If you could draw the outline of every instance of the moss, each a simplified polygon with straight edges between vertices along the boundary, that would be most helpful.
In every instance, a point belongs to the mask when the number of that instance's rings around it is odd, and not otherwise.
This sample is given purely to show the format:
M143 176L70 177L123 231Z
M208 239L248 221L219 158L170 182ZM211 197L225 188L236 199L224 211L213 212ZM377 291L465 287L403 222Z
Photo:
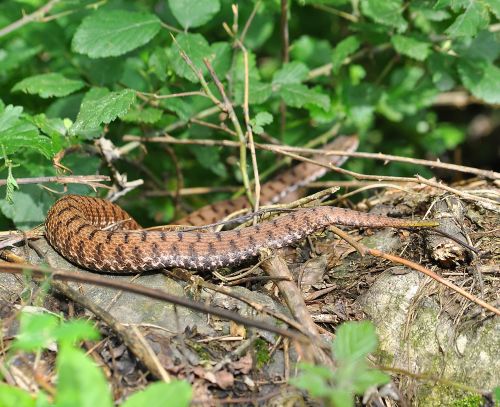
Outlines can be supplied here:
M257 339L254 344L255 353L256 359L256 368L259 369L261 368L269 362L270 358L270 356L267 344L263 339Z

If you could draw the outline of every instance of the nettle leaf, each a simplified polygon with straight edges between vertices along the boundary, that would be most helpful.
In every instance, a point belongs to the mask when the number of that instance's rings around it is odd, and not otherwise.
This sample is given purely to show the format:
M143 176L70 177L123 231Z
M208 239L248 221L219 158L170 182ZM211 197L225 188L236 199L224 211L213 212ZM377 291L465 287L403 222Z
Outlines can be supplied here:
M484 60L476 60L460 59L458 63L458 71L463 84L474 96L488 103L495 104L500 103L500 68L488 61Z
M335 359L339 361L355 361L366 358L368 354L374 352L377 346L377 338L373 324L369 321L361 321L359 322L348 322L341 325L337 329L335 341L333 343L332 348Z
M484 5L484 4L478 1L470 1L464 13L458 16L452 25L445 30L452 37L467 36L471 37L476 35L480 30L488 26L489 22L489 15L488 10Z
M107 124L119 117L121 117L126 114L135 100L136 96L135 92L130 89L125 89L121 91L110 92L104 88L93 88L88 92L83 100L76 120L70 130L71 134L75 135L88 130L96 129L99 125L103 123Z
M97 365L79 349L69 346L62 346L57 359L57 366L58 376L57 391L55 401L55 405L59 407L68 406L95 407L113 407L113 402L104 375Z
M327 111L330 105L330 100L329 96L317 92L302 84L287 84L280 87L279 92L280 95L283 100L288 106L300 108L307 104L312 104L320 107Z
M72 45L73 50L79 53L84 54L92 58L99 58L122 55L147 43L156 36L161 27L161 22L158 17L152 14L134 12L119 10L111 11L100 11L85 18L78 28L73 38Z
M203 62L203 58L207 58L211 61L213 59L214 55L212 50L205 38L200 34L181 33L183 34L178 34L172 47L170 50L170 54L173 70L180 76L192 82L196 83L198 82L198 78L181 56L181 50L190 58L196 68L201 71L204 76L206 72L206 68Z
M55 153L50 139L40 134L36 126L25 119L21 117L22 107L9 105L0 110L0 145L4 148L7 155L17 153L19 148L26 148L34 150L42 154L48 159Z
M443 91L447 91L452 90L456 83L455 76L455 72L454 65L456 61L456 58L445 54L437 53L433 53L427 60L429 72L433 73L432 74L432 79L434 83L438 90Z
M140 407L150 405L166 406L170 405L180 407L189 406L192 396L192 390L190 384L185 381L173 381L169 383L160 382L154 383L143 390L135 393L126 400L120 407Z
M84 87L85 83L79 80L69 79L58 73L48 73L46 74L35 75L24 79L16 84L12 89L12 91L21 91L30 94L37 94L43 98L66 96Z
M429 55L431 51L431 44L427 42L421 41L411 37L400 35L395 35L391 37L391 41L395 48L398 53L402 54L415 59L421 61L425 60Z
M345 60L359 48L361 44L357 37L353 36L349 36L338 43L333 52L332 57L332 69L334 73L338 73Z
M377 22L394 28L401 32L406 31L408 24L402 15L403 11L403 5L402 0L386 0L382 1L378 0L363 0L361 3L361 9L364 15L371 18Z
M251 119L250 123L254 132L257 134L262 134L264 131L263 126L264 126L273 122L273 117L270 113L266 112L260 112L252 119Z
M185 30L187 29L201 26L211 20L215 14L219 13L220 7L220 0L205 0L201 1L197 0L169 0L168 3L173 15Z
M309 70L306 65L300 62L291 62L284 65L280 70L276 71L273 76L272 85L279 85L297 83L301 83L308 76Z

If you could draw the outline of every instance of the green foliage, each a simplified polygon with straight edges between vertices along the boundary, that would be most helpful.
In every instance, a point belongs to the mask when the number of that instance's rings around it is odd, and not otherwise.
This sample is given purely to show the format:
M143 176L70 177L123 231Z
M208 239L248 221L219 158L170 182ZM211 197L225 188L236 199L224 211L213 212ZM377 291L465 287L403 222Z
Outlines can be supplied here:
M328 367L308 364L304 363L300 364L301 375L291 380L292 384L307 391L314 397L322 399L330 406L343 407L354 406L354 396L363 394L368 388L380 385L388 382L390 378L386 374L368 367L366 360L368 355L376 350L377 340L373 324L367 321L361 322L350 322L342 324L337 331L336 337L332 344L332 355L336 363L336 369L332 370Z
M245 80L248 76L249 123L258 141L269 135L282 142L301 146L338 125L340 132L360 134L362 151L404 152L410 155L445 154L464 141L467 125L465 115L456 115L453 122L434 113L435 98L442 92L465 90L486 106L500 103L499 67L500 43L496 27L500 13L499 1L403 0L363 0L359 1L289 0L289 62L283 63L280 1L236 1L237 16L231 2L218 0L167 0L159 7L155 1L57 2L42 20L18 26L9 25L46 3L35 0L0 3L0 30L7 28L0 36L0 147L3 161L0 166L7 187L1 191L0 220L6 227L28 228L40 223L55 195L15 181L19 177L52 176L58 173L51 160L63 149L71 149L62 162L78 176L108 171L97 157L89 157L87 146L103 135L121 147L124 135L158 136L166 131L176 138L235 138L219 129L235 130L232 122L214 108L214 100L201 95L208 90L222 100L204 61L210 63L235 108L242 130L247 128L241 109L245 100ZM184 186L209 186L224 182L233 185L243 179L234 150L198 147L175 147ZM167 184L172 189L181 186L172 175L179 169L160 149L146 144L147 155L133 148L115 165L131 179L146 178L140 194L153 185ZM401 166L383 166L368 162L356 163L358 171L409 175L424 170ZM143 211L133 192L121 201L133 214L141 213L143 223L152 223L155 214ZM151 206L163 210L162 219L174 212L175 202L169 198L153 198ZM257 151L259 164L264 171L272 162L268 153ZM202 205L216 197L208 195L190 202L192 206ZM71 185L69 192L91 193L88 187ZM198 80L202 74L208 86ZM185 59L192 61L195 72Z
M62 323L56 315L45 313L22 312L20 318L20 332L12 346L12 350L39 351L57 342L59 348L56 365L58 377L55 399L53 403L49 401L46 395L42 392L35 396L25 391L15 387L0 383L0 406L5 407L68 407L72 406L93 407L110 407L114 405L104 374L84 352L74 345L82 340L94 340L99 338L98 333L92 325L86 321L76 320ZM129 397L121 406L126 407L132 407L146 405L163 405L188 406L191 399L191 387L187 382L179 381L168 383L155 383Z

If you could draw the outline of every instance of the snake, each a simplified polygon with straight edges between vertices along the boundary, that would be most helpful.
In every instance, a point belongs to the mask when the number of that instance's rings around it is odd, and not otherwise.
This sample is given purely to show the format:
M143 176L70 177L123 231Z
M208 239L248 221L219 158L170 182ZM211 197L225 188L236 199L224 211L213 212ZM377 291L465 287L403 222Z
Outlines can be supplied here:
M325 206L297 209L275 218L246 228L215 232L144 230L127 212L112 202L94 197L78 195L65 195L56 201L47 214L45 224L45 234L49 243L58 253L71 262L81 267L99 272L134 273L157 269L179 267L201 271L209 271L220 268L237 266L258 256L263 249L276 249L296 243L315 232L332 225L411 228L435 226L434 222L395 218L359 212L344 208Z

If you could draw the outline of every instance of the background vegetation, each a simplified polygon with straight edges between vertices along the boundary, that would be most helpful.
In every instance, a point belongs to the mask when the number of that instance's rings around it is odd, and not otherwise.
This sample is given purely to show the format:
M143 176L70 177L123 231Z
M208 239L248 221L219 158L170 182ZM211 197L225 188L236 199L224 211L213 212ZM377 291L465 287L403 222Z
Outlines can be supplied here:
M207 122L234 131L234 123L217 109L180 53L183 49L207 80L207 87L217 99L222 100L202 60L207 57L234 105L241 129L245 129L242 109L245 73L243 48L248 51L249 117L257 141L271 137L285 144L304 145L331 129L360 135L363 151L381 151L409 156L444 156L465 141L469 119L479 112L491 115L490 107L500 101L498 21L500 10L497 1L442 0L436 1L367 0L359 1L335 0L269 1L183 0L131 2L121 1L59 1L22 0L0 2L0 94L0 143L4 160L2 176L8 182L0 208L3 227L28 227L41 222L55 195L39 187L25 184L18 189L15 178L62 174L51 164L56 153L74 146L86 147L67 155L61 162L79 176L107 172L107 166L88 148L94 139L104 136L122 147L124 135L155 136L167 132L179 139L238 139L231 134L209 126ZM168 147L148 144L147 153L139 147L124 153L116 165L131 181L142 177L146 184L120 201L146 224L171 221L175 205L170 197L147 198L147 206L139 194L161 195L178 187L242 185L238 150L213 147L185 146ZM425 170L395 164L388 167L356 161L350 167L360 171L399 174L430 173ZM222 197L211 194L183 201L185 210ZM261 173L276 161L272 153L257 151ZM475 107L473 113L458 111L454 95ZM89 187L70 184L69 192L89 193ZM497 158L491 149L482 149L484 161ZM447 107L436 109L445 96ZM177 172L176 161L182 172L182 184Z

